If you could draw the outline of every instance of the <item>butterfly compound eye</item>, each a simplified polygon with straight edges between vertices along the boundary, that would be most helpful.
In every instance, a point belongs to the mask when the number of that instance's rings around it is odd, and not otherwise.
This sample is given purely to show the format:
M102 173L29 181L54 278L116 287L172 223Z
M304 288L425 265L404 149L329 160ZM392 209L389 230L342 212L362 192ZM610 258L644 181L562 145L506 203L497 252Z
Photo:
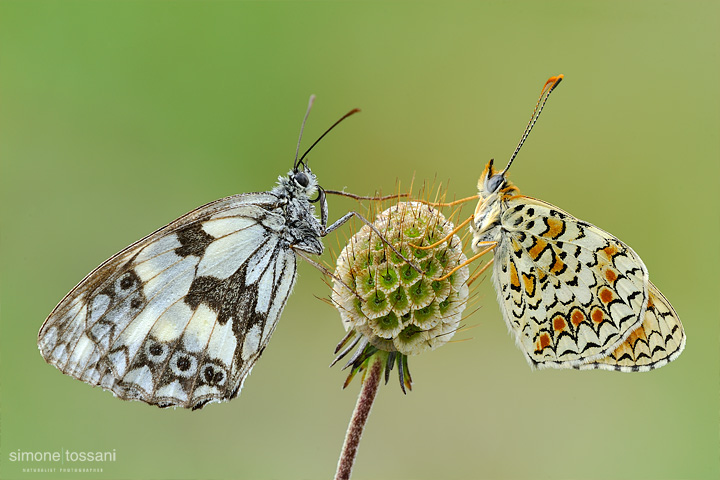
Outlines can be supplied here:
M309 183L309 179L307 175L303 172L298 172L294 174L294 179L296 183L303 187L307 187Z
M489 192L493 192L497 191L500 186L504 183L505 179L503 175L493 175L487 182L487 189Z

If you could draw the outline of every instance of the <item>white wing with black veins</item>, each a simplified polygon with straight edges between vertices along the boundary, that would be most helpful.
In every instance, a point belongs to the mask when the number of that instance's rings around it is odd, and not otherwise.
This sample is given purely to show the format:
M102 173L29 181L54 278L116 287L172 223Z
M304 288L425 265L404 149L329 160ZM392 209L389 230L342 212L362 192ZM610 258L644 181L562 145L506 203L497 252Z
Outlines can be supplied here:
M93 271L64 298L43 324L38 337L38 345L45 360L66 374L92 385L99 385L125 400L138 400L163 407L200 408L209 402L226 401L236 396L272 334L295 281L296 258L283 234L286 226L280 199L271 192L231 196L200 207L118 253Z

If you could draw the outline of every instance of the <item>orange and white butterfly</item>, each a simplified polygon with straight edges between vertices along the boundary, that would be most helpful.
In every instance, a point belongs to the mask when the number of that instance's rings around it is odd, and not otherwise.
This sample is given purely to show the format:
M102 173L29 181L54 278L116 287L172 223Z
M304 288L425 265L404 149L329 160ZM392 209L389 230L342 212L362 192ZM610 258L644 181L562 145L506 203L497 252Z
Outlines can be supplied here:
M492 279L504 319L531 366L538 367L617 370L627 372L648 371L665 365L679 356L685 345L685 334L677 314L669 302L649 280L646 265L632 249L614 236L544 201L522 195L507 178L508 169L538 118L550 94L564 77L560 75L546 81L532 116L518 146L504 170L498 173L490 160L478 181L479 201L469 225L473 236L472 247L480 256L494 250Z

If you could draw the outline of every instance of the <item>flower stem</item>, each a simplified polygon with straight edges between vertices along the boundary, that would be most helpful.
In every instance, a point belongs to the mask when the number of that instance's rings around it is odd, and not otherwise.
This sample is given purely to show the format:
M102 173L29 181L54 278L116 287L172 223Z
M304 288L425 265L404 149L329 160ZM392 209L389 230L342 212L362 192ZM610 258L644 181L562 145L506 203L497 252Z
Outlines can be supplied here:
M360 440L374 401L380 383L383 366L383 361L375 355L370 361L369 371L364 380L362 386L346 435L343 447L336 471L335 480L349 480Z

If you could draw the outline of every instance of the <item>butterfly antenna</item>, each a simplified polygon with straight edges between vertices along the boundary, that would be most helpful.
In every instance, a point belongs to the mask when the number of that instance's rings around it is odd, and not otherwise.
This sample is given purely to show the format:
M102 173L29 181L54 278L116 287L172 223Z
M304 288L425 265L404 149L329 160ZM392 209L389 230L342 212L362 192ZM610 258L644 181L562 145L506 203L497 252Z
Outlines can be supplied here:
M305 125L309 115L311 109L316 98L314 94L311 94L309 100L307 109L301 127L301 129L296 149L296 153L294 163L294 170L297 170L299 150L304 130Z
M302 163L304 159L313 148L319 143L321 139L325 136L334 128L345 119L354 114L360 112L360 108L355 108L344 115L338 120L321 135L305 152L302 156L299 161L296 162L296 166Z
M519 143L511 157L507 165L500 175L504 176L505 174L516 157L539 117L551 93L560 83L564 77L561 73L560 75L549 78L544 85L537 103L532 113L531 118L523 134Z

